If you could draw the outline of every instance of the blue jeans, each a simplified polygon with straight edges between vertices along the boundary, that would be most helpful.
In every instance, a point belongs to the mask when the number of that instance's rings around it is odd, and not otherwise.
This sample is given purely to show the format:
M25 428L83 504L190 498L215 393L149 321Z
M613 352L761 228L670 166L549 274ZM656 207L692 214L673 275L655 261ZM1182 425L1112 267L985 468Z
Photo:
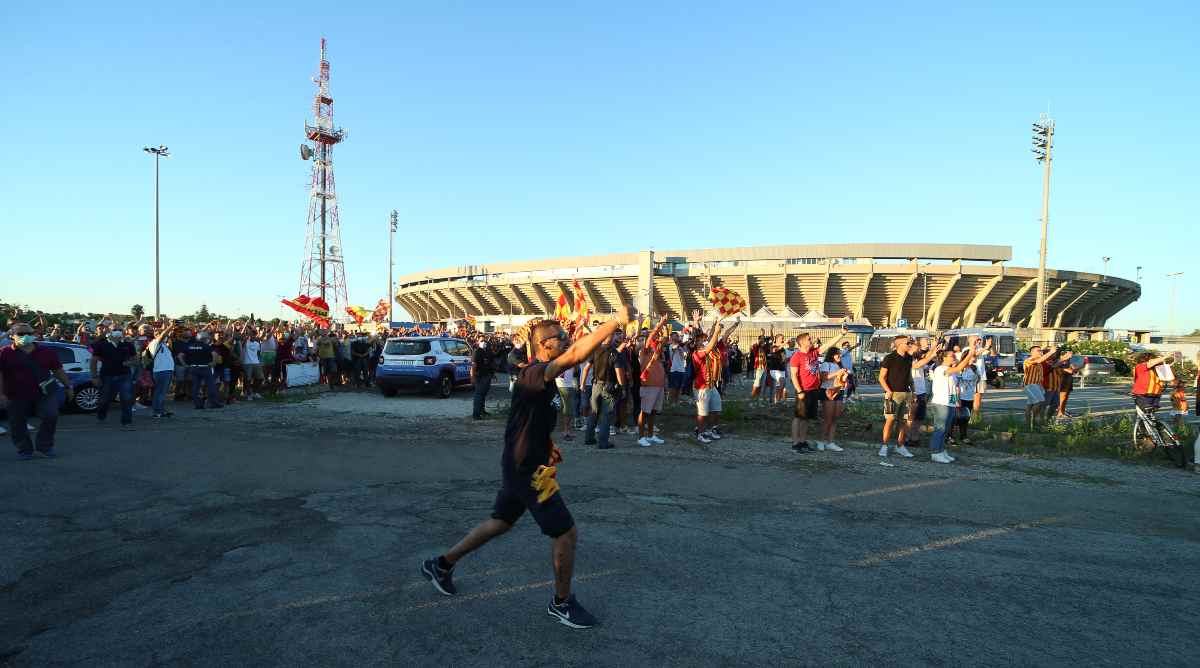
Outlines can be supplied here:
M154 388L153 386L152 406L154 415L161 415L166 413L165 406L165 396L172 379L174 375L174 371L162 371L153 373Z
M944 446L946 437L950 430L956 414L956 408L939 404L928 404L932 410L934 430L931 436L929 445L931 454L935 454L944 451Z
M106 419L109 407L115 398L119 396L121 407L121 424L132 424L133 401L132 380L129 374L124 373L119 376L109 376L101 378L102 382L100 397L96 413L98 420L102 421Z
M217 387L217 380L213 372L213 368L208 366L193 366L188 369L192 383L192 393L195 407L202 410L205 406L204 395L201 391L201 384L207 389L207 397L209 405L216 407L224 406L219 399L219 395Z
M474 386L473 417L478 418L483 416L485 409L485 402L490 389L493 378L491 374L478 376Z
M615 403L614 397L610 394L605 383L593 383L590 402L592 413L588 418L584 441L597 441L597 447L601 449L609 448L610 423Z
M53 448L59 410L65 399L65 392L60 388L48 396L40 395L33 399L19 400L10 398L7 407L11 439L19 453L32 453L33 444L28 432L27 419L36 413L41 419L36 438L37 450L45 453Z

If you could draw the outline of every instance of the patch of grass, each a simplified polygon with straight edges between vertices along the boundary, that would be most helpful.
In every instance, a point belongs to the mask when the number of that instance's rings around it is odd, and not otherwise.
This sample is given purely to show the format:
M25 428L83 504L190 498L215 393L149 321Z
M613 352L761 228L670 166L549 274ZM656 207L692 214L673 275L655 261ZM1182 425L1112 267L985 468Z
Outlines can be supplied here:
M1092 484L1097 484L1109 486L1114 486L1124 484L1120 481L1100 476L1060 471L1052 468L1036 466L1019 466L1008 462L991 466L992 468L1017 472L1033 476L1055 479L1063 479Z

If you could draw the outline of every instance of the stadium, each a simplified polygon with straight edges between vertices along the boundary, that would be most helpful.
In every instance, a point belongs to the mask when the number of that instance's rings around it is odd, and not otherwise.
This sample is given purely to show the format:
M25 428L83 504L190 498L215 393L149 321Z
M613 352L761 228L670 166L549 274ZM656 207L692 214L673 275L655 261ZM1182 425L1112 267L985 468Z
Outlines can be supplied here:
M711 286L725 286L747 299L747 314L761 317L846 319L880 328L902 323L935 331L998 321L1029 327L1036 301L1038 269L1010 266L1011 246L940 244L820 244L639 252L443 268L401 276L397 281L395 298L416 320L433 321L468 317L494 325L520 323L531 317L553 314L560 292L571 296L577 280L596 314L610 313L621 303L635 303L640 310L686 319L693 310L710 308L707 298ZM1124 279L1085 272L1047 269L1046 326L1061 329L1102 329L1107 320L1140 297L1141 285Z

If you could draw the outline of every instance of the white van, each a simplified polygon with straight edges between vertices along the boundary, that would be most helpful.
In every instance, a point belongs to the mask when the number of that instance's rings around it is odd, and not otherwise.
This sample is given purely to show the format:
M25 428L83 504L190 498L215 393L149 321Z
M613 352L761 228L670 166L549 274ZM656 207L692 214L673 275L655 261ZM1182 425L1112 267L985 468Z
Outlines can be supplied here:
M990 323L982 326L949 330L942 333L942 337L947 339L948 346L952 348L957 345L962 349L967 347L970 336L977 336L983 339L993 339L993 350L996 356L989 362L989 366L1005 372L1016 369L1016 330L1013 326L1000 323Z
M892 351L893 342L899 336L906 336L913 339L930 338L930 332L924 329L906 328L892 328L878 329L874 331L867 346L862 355L864 362L877 366L888 353Z

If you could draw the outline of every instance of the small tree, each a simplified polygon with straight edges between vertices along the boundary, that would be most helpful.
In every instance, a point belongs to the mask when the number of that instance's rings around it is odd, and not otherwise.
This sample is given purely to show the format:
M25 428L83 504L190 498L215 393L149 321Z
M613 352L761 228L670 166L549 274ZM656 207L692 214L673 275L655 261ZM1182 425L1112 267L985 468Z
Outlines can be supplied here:
M143 306L139 304L134 304L131 308L131 313L135 319L139 319L143 317L145 311Z
M202 304L196 315L197 320L201 322L208 322L213 319L211 314L207 308L207 304Z

